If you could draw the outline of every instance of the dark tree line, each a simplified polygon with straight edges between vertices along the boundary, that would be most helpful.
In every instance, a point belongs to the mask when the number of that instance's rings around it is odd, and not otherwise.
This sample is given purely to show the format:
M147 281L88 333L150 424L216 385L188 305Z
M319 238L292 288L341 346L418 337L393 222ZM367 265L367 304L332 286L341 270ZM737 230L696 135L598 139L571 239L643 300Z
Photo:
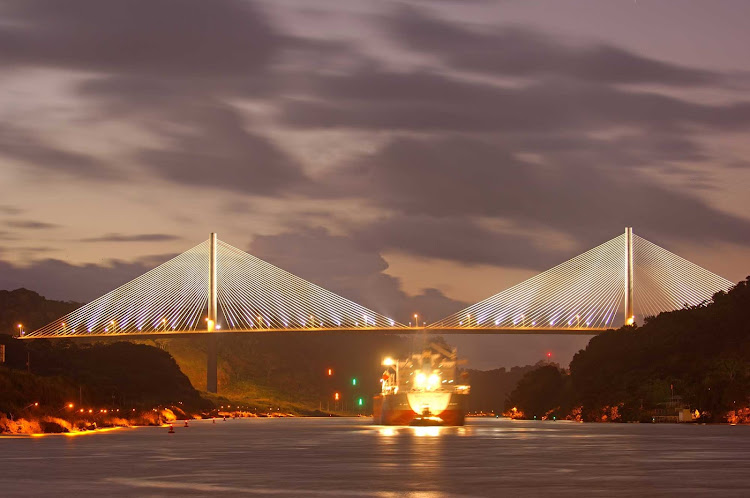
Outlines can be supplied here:
M529 373L521 380L506 402L506 410L516 407L528 418L547 414L564 415L578 415L585 420L601 420L603 416L622 421L650 420L650 412L678 394L685 406L700 412L705 420L724 421L728 413L748 408L750 404L750 276L729 291L716 293L710 302L651 317L640 327L628 326L606 332L593 338L586 347L574 356L568 373L556 367L544 367Z

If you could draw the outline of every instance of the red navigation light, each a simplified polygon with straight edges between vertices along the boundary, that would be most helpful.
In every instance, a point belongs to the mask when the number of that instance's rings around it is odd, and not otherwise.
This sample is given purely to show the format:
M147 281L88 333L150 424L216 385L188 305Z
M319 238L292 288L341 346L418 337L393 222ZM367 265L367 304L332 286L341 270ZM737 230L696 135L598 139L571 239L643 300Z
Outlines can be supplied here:
M551 354L553 353L549 352L547 354L548 359L549 358L551 358Z

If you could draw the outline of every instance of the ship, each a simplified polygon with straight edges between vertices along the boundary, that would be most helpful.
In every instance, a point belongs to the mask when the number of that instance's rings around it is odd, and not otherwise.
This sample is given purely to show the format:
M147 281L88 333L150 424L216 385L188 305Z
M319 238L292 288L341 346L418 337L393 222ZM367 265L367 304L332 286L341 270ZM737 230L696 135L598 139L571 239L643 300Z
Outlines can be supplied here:
M464 425L470 386L460 381L456 349L432 341L421 353L413 354L404 361L387 357L381 362L386 368L381 378L381 393L373 398L373 416L375 425L418 425L459 426Z

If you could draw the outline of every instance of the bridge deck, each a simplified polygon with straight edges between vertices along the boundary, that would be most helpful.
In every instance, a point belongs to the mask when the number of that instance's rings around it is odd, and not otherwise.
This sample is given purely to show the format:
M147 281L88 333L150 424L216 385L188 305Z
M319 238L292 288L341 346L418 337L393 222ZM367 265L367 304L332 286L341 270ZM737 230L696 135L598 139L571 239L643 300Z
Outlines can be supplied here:
M565 328L519 327L505 328L497 327L489 328L467 327L449 328L427 327L395 327L389 328L359 327L357 328L298 328L238 329L223 329L210 332L206 330L171 330L105 333L80 333L37 335L29 334L17 338L22 340L45 339L134 339L180 337L189 337L213 335L223 335L243 333L266 334L304 334L327 335L350 334L406 335L421 334L502 335L575 335L590 336L599 334L608 329L585 327L569 327Z

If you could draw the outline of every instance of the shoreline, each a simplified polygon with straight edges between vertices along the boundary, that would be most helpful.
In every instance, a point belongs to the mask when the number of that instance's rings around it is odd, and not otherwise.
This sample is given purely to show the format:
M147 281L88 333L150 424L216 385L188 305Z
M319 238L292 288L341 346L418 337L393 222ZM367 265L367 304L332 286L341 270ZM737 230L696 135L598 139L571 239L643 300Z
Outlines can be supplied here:
M181 418L157 423L139 424L117 425L78 430L72 430L56 432L24 432L20 433L0 432L0 439L33 439L51 436L68 437L76 437L86 435L101 434L109 432L152 427L153 428L167 428L178 422L195 421L221 420L223 416L207 417ZM557 421L551 420L516 419L510 417L480 416L471 416L475 419L504 419L512 421L534 422L563 422L592 425L605 424L620 424L620 422L588 422L562 419ZM371 419L372 417L352 415L348 416L318 416L270 415L264 416L253 415L247 416L227 417L227 419L260 418L343 418L359 419L366 418ZM637 424L652 425L711 426L750 426L750 424L740 423L702 422L664 423L628 422ZM378 426L382 427L410 427L408 426Z

